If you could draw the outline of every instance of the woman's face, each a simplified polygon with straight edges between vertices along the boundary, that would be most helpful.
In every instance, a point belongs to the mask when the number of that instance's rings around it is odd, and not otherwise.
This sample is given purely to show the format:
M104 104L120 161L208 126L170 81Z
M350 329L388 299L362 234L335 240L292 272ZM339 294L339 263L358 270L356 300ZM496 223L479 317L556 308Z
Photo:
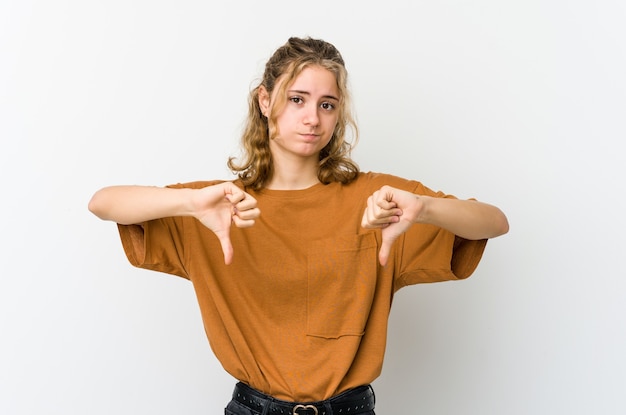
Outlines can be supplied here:
M318 66L311 66L304 69L286 91L286 104L276 118L277 131L270 141L270 150L275 158L284 156L318 160L319 153L328 143L332 137L338 119L339 109L339 92L334 74L328 70ZM260 100L261 108L268 108L270 103L267 95L260 94ZM273 93L271 99L276 99ZM275 88L274 93L279 89Z

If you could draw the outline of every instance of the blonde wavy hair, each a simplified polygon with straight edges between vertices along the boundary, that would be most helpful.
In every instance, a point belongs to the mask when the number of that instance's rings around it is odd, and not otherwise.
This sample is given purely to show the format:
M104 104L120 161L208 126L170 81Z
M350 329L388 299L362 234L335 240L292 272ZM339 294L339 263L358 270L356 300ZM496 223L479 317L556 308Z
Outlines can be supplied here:
M339 52L332 44L319 39L292 37L282 46L276 50L266 64L262 80L250 93L248 100L248 114L241 139L242 157L239 163L233 156L228 161L228 166L242 181L244 186L259 190L263 189L273 175L273 163L269 142L276 132L276 118L286 104L288 89L304 68L315 65L327 69L335 75L339 92L338 120L330 142L320 151L318 177L321 183L339 182L346 184L355 179L359 173L358 165L350 158L351 151L358 140L358 129L352 113L350 95L347 84L347 72L344 61ZM271 97L276 86L276 101L272 103L267 118L262 112L259 102L259 89L262 85ZM353 136L351 142L346 137L348 128L352 129Z

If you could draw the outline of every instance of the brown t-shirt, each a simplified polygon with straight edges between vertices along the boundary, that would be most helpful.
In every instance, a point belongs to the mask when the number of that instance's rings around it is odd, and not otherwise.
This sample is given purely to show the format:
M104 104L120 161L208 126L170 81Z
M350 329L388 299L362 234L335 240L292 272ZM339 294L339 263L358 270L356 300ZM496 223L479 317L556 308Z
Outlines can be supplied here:
M247 190L258 202L261 214L253 227L243 229L231 227L231 236L234 252L233 264L225 265L221 248L216 236L192 217L172 217L150 221L141 225L119 226L124 249L131 263L136 266L180 276L191 280L194 286L208 339L215 354L227 372L237 379L279 399L305 401L326 399L347 389L372 382L381 372L386 341L388 320L393 294L405 285L466 278L475 270L487 241L468 241L432 225L415 225L395 242L387 267L380 266L377 255L381 241L380 231L363 229L360 224L367 198L385 184L416 193L439 197L452 197L430 190L419 183L384 174L363 173L352 183L346 186L336 183L292 191L263 190L258 192ZM171 187L200 188L218 182L195 182Z

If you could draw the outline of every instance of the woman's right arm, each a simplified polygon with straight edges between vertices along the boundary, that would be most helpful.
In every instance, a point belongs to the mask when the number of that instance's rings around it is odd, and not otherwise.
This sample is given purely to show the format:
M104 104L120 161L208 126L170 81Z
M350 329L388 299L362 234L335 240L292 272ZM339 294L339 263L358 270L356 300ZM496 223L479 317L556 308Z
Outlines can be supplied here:
M89 203L88 207L90 211L101 219L113 221L123 225L137 224L154 219L173 216L189 216L193 215L192 207L193 189L177 189L146 186L112 186L103 188L95 193Z
M88 205L89 210L101 219L113 221L124 225L137 224L159 218L178 216L193 216L215 233L221 243L226 263L230 263L232 259L232 248L229 237L231 224L241 228L252 226L260 213L255 199L247 193L240 189L231 182L225 182L199 189L177 188L165 188L145 186L117 186L105 187L94 194Z

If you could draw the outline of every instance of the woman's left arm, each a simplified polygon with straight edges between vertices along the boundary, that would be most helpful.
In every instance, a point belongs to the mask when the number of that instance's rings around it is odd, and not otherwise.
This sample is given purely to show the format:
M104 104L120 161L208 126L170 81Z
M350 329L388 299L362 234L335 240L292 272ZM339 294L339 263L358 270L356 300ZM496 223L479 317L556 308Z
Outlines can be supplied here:
M508 220L500 209L492 205L472 200L464 200L413 195L418 200L412 203L422 204L419 214L413 219L414 223L425 223L435 225L445 229L463 238L473 240L492 238L505 234L509 229Z
M379 255L381 264L386 263L392 243L415 223L431 224L447 230L463 238L473 240L492 238L505 234L509 229L508 220L500 209L492 205L476 201L434 197L416 194L388 186L384 186L379 190L375 192L368 198L367 205L362 220L362 226L369 229L381 228L383 241Z

